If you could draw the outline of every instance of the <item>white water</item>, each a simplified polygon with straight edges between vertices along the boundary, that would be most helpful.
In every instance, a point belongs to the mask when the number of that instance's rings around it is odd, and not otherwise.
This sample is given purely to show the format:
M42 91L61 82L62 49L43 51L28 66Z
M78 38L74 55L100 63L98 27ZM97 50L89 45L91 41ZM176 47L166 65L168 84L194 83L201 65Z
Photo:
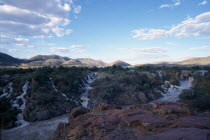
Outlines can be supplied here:
M201 76L203 76L209 71L205 70L201 70L197 71Z
M83 80L83 83L85 87L84 86L85 91L86 92L82 93L80 98L82 101L82 106L86 108L87 108L89 99L88 97L89 93L88 92L93 88L89 85L96 80L97 73L94 72L88 75L88 76L84 78L87 82L87 85Z
M59 91L55 86L52 78L50 78L51 83L53 88L56 92L59 92ZM64 93L60 92L63 97L67 98L66 99L66 100L70 100L69 99Z
M20 112L17 116L17 120L16 123L17 125L21 125L21 127L22 127L28 124L29 123L25 121L23 117L23 114L22 113L25 108L26 101L27 101L24 96L27 94L27 91L29 87L29 82L27 81L22 88L23 92L23 93L20 94L22 95L17 96L15 101L12 101L12 107L17 107L17 109L21 110L21 114ZM18 104L18 100L21 99L23 103L21 106Z
M186 80L180 80L180 86L171 85L167 80L166 83L167 81L170 85L170 87L169 88L165 88L163 87L166 92L165 94L161 94L164 96L154 101L168 101L177 102L179 100L179 96L182 92L183 89L190 89L192 87L193 77L190 77Z
M14 83L10 82L7 86L3 88L3 93L0 97L0 98L3 97L9 98L13 92L13 89L12 84ZM10 91L7 91L8 90Z
M2 130L2 140L48 140L53 134L57 128L58 124L63 123L67 123L68 121L68 114L65 114L65 115L48 120L36 122L30 123L28 123L28 125L23 126L7 130Z

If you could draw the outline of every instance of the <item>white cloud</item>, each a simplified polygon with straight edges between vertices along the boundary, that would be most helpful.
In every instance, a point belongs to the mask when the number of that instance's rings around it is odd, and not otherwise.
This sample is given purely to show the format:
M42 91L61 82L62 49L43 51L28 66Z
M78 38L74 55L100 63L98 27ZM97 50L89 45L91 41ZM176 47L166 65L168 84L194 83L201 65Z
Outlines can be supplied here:
M202 2L198 4L200 5L206 5L208 2L205 0Z
M29 41L29 39L23 38L16 38L14 39L18 42L22 42L25 43Z
M181 3L182 2L177 2L173 5L175 6L179 6Z
M61 26L65 26L69 24L70 24L71 20L69 19L68 18L71 11L71 5L75 7L73 11L71 12L77 13L77 14L81 11L81 6L75 6L73 2L73 0L33 0L28 1L22 0L0 0L1 5L0 6L0 34L10 35L23 36L30 36L36 38L44 38L50 34L54 34L60 37L71 33L73 31L70 29L65 29Z
M148 48L136 48L128 49L134 53L143 54L156 54L167 53L168 51L168 49L161 47L152 47Z
M164 4L159 7L161 8L170 7L170 5L168 4Z
M35 46L29 45L30 46L25 46L28 48L35 48Z
M198 47L190 48L190 50L206 50L210 49L210 46L202 46Z
M145 48L118 48L119 51L120 49L120 53L126 53L126 55L121 55L121 57L119 58L117 58L127 62L128 62L132 64L149 63L153 62L162 61L169 58L168 51L168 49L163 47L149 47Z
M20 46L21 47L26 45L24 44L15 44L16 46Z
M169 36L174 36L182 38L182 37L195 36L210 36L210 12L206 12L197 16L194 18L188 18L187 20L183 21L179 24L175 26L172 26L169 30L159 29L138 29L131 31L135 34L132 35L133 38L137 38L141 40L151 40Z
M17 44L21 45L21 44L29 42L29 39L25 38L18 38L12 37L5 35L0 35L0 44L3 45L10 45Z
M65 47L56 47L50 48L50 51L57 54L62 53L71 53L75 52L79 53L86 52L86 50L85 50L83 45L71 45L73 46Z
M173 0L174 3L172 4L163 4L159 7L162 8L166 8L173 7L181 5L181 1L179 0Z
M19 50L15 49L9 49L8 52L17 52Z
M72 45L69 47L76 49L84 48L84 46L82 45Z
M74 12L75 14L79 14L81 10L82 7L79 5L78 5L74 7Z

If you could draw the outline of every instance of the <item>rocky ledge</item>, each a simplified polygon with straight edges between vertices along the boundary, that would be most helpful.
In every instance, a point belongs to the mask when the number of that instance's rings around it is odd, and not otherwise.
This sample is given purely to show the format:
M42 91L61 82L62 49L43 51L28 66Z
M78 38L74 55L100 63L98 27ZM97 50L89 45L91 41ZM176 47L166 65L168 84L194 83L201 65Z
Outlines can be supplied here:
M69 119L69 123L64 123L60 124L57 130L54 135L53 140L74 140L78 139L87 140L149 140L203 140L210 140L210 116L208 113L204 114L196 114L191 111L186 105L172 102L157 102L152 104L139 105L123 109L122 108L104 103L99 104L97 107L91 110L81 107L75 108L71 113Z

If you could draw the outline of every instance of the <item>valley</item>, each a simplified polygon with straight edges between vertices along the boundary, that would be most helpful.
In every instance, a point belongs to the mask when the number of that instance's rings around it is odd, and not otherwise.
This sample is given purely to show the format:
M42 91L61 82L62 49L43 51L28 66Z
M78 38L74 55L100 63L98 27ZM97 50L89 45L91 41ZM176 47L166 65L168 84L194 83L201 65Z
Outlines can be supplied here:
M186 69L166 67L159 68L155 67L146 67L124 68L121 66L115 66L102 68L68 67L45 67L33 69L3 69L0 71L1 75L1 94L0 92L1 110L0 117L3 129L2 132L2 139L5 140L12 139L15 134L26 140L35 138L38 139L42 139L43 132L47 131L43 139L47 139L54 136L57 126L62 130L60 123L68 123L69 115L65 115L80 107L86 108L93 110L105 103L109 106L116 106L123 109L130 108L140 105L147 105L164 102L180 103L185 104L195 112L203 112L208 111L210 107L209 102L209 78L210 74L207 66L205 70L194 67L186 67ZM42 131L38 130L38 127L44 125ZM58 117L63 115L63 117Z

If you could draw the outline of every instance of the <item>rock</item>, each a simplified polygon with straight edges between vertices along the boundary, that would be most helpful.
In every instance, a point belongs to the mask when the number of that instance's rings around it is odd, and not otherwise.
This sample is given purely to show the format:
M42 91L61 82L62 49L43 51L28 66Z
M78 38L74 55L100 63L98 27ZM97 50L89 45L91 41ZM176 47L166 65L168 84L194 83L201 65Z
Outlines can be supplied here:
M210 133L209 118L194 116L188 116L190 115L185 105L171 102L161 102L153 104L137 105L136 106L123 109L118 109L118 107L104 103L102 103L88 113L84 115L80 115L74 118L70 119L69 124L61 124L55 134L53 140L62 140L66 139L75 140L81 139L88 140L96 139L105 140L128 140L126 139L135 140L176 140L180 139L185 140L205 140ZM172 121L167 117L165 117L169 115L176 115ZM164 113L160 112L161 109Z
M137 96L141 103L145 104L145 102L146 104L148 100L143 92L139 92L138 94L137 92Z
M184 128L190 127L194 127L204 129L210 129L210 118L205 117L191 116L186 116L188 117L184 117L180 118L177 120L176 121L174 124L175 127L186 127Z
M90 112L90 110L84 107L78 107L76 108L75 108L71 111L70 115L71 116L69 117L74 119L79 116Z
M138 110L132 110L132 112L130 112L124 115L124 113L121 117L120 115L121 120L126 123L129 127L138 126L140 126L147 129L148 130L153 130L159 127L163 127L163 126L171 124L169 123L171 122L162 117L153 115L145 112L145 111L137 109Z
M164 88L170 88L170 82L166 81L164 83Z
M209 138L210 130L206 130L195 128L176 128L178 129L174 129L158 134L155 135L153 136L142 137L138 139L140 140L209 140L210 136Z
M185 80L186 79L187 79L192 75L191 72L187 71L183 71L182 74Z
M122 108L114 105L112 105L105 103L100 103L98 106L93 109L93 111L100 111L111 110L116 109L120 109Z
M186 107L186 105L173 102L169 102L163 101L165 102L155 102L152 107L153 111L153 113L158 114L160 116L167 117L167 115L183 116L187 116L191 115L191 110L190 112L189 108Z
M179 95L180 99L184 99L184 100L188 99L192 99L195 95L194 94L194 90L190 89L185 89L181 91L183 92Z

